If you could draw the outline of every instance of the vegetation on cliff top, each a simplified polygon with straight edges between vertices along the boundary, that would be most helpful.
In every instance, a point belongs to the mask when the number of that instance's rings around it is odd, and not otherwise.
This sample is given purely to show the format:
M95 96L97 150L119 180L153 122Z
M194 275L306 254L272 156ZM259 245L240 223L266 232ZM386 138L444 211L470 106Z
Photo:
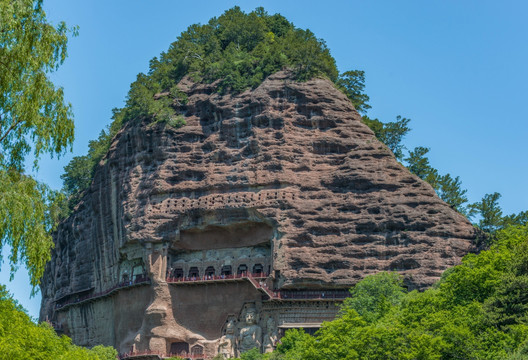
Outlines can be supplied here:
M196 82L217 82L217 91L236 93L258 85L269 75L285 68L292 70L296 78L301 81L317 76L326 77L345 93L359 112L364 113L370 108L369 97L364 93L365 73L359 70L347 71L339 75L335 62L323 40L317 38L311 31L297 28L280 14L269 15L262 7L246 14L238 7L234 7L217 18L213 18L205 25L193 24L159 57L151 60L148 74L139 74L136 81L131 84L125 107L121 109L114 109L111 126L101 132L97 140L90 141L88 155L74 157L65 168L65 172L61 177L64 182L64 190L69 199L69 209L76 205L91 182L95 168L108 150L112 139L126 122L147 119L153 122L165 122L174 127L185 125L184 119L176 111L177 105L186 104L186 95L176 86L184 76L189 76ZM375 130L377 137L387 144L400 160L403 156L401 140L409 130L407 126L409 120L398 118L397 122L385 124L376 119L371 120L364 116L365 123Z
M83 192L90 184L95 167L107 152L112 139L126 122L147 119L153 122L166 122L176 128L185 124L173 105L186 103L186 96L176 86L184 76L189 76L196 82L218 82L217 88L219 92L240 92L248 88L257 86L269 75L285 68L291 69L298 80L305 80L317 76L324 76L337 83L354 96L354 83L350 80L354 73L349 73L339 78L335 62L323 40L317 39L311 31L297 28L280 14L270 15L261 8L247 14L238 7L234 7L217 18L213 18L205 25L196 24L189 26L165 52L151 60L148 74L139 73L135 82L131 84L125 107L121 109L114 109L111 126L101 132L98 139L90 142L88 155L73 158L66 168L63 176L65 193L70 197L70 207L74 206L79 200ZM366 95L360 95L356 102L358 106Z

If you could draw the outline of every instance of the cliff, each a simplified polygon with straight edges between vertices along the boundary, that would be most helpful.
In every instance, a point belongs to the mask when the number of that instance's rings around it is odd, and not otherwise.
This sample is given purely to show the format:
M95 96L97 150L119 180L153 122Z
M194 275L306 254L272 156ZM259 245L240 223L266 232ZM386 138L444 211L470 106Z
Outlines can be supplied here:
M226 317L235 316L252 301L262 313L262 293L248 283L207 289L167 286L166 277L202 277L212 270L215 275L248 271L265 273L270 290L345 290L366 275L385 270L402 272L409 287L423 289L439 279L445 269L454 265L471 249L476 233L469 222L437 197L433 189L401 165L386 146L378 141L348 100L330 81L318 78L303 83L292 81L286 71L269 76L258 88L237 95L216 93L214 84L196 84L185 78L178 87L189 96L186 105L174 104L175 110L185 116L186 125L178 129L162 123L128 123L113 140L110 150L98 167L92 184L73 214L60 225L54 237L56 246L41 285L43 297L41 316L62 320L68 334L80 345L109 344L125 352L128 348L174 350L182 343L213 349L208 343L224 334ZM150 277L151 285L134 286L97 297L123 281L134 281ZM91 297L93 301L76 304L80 299Z

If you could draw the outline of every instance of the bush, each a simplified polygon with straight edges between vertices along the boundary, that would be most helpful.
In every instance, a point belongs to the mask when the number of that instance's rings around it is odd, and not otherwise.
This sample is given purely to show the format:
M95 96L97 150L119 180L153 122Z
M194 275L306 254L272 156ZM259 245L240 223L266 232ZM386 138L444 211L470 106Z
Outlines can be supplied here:
M59 337L48 323L35 324L25 312L21 306L9 295L4 286L0 285L0 352L2 359L9 360L28 359L51 360L115 360L117 355L116 350L109 347L97 346L90 350L73 345L70 338L63 336Z

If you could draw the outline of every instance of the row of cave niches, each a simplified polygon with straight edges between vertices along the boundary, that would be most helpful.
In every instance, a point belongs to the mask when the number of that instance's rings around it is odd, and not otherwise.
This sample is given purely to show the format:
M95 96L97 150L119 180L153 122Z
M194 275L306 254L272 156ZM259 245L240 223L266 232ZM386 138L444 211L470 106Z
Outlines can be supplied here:
M253 206L264 205L272 201L295 201L297 195L293 192L283 191L261 191L258 193L252 193L248 192L222 195L209 195L203 196L197 199L188 198L174 199L169 199L164 201L152 202L152 207L148 212L159 212L163 213L180 212L184 209L225 206L236 207L244 207L252 203Z
M213 280L231 277L235 275L243 275L252 274L261 276L265 274L269 274L271 269L271 255L269 246L250 246L248 247L215 249L181 252L169 254L168 262L170 265L167 270L166 279L177 280L195 280L199 279L208 280Z
M258 263L253 265L241 264L235 267L230 265L224 265L220 267L208 266L204 267L190 266L187 268L175 266L168 269L166 274L168 279L198 279L202 278L206 279L213 278L217 276L224 277L228 277L234 275L243 275L249 273L259 276L260 275L266 275L270 274L271 266Z

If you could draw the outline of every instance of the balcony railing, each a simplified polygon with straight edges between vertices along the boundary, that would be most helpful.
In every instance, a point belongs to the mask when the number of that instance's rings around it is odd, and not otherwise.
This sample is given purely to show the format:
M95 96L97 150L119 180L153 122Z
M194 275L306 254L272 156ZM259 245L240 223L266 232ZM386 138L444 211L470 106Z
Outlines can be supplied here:
M268 288L266 282L261 281L269 276L265 273L240 273L242 274L224 275L204 275L200 277L182 277L174 278L168 277L165 282L173 284L187 284L210 283L231 281L248 280L258 289L267 294L270 299L275 300L342 300L350 296L349 292L345 290L312 290L302 291L280 290L273 290ZM109 296L118 290L151 283L150 277L139 277L132 281L124 281L104 291L80 297L73 298L66 301L56 303L55 310L61 310L70 306L93 300L99 298Z
M118 356L120 360L125 360L144 357L152 356L152 357L156 356L160 359L163 359L172 357L176 357L186 359L204 359L208 358L204 354L182 353L172 353L166 354L158 351L144 350L142 351L137 351L126 353L121 354Z
M247 273L240 273L242 274L222 275L205 275L201 276L181 277L167 277L166 281L169 283L182 283L205 282L220 282L228 280L235 280L246 279L250 276L254 278L263 279L267 278L269 275L265 273L255 273L251 274Z
M268 287L266 282L262 281L268 277L268 274L264 273L240 273L242 274L230 275L206 275L199 277L181 277L175 278L167 277L166 282L173 284L198 284L219 282L243 280L247 280L254 285L253 286L266 294L272 300L335 300L340 301L350 296L350 293L346 290L308 290L304 291L280 290L273 290Z

